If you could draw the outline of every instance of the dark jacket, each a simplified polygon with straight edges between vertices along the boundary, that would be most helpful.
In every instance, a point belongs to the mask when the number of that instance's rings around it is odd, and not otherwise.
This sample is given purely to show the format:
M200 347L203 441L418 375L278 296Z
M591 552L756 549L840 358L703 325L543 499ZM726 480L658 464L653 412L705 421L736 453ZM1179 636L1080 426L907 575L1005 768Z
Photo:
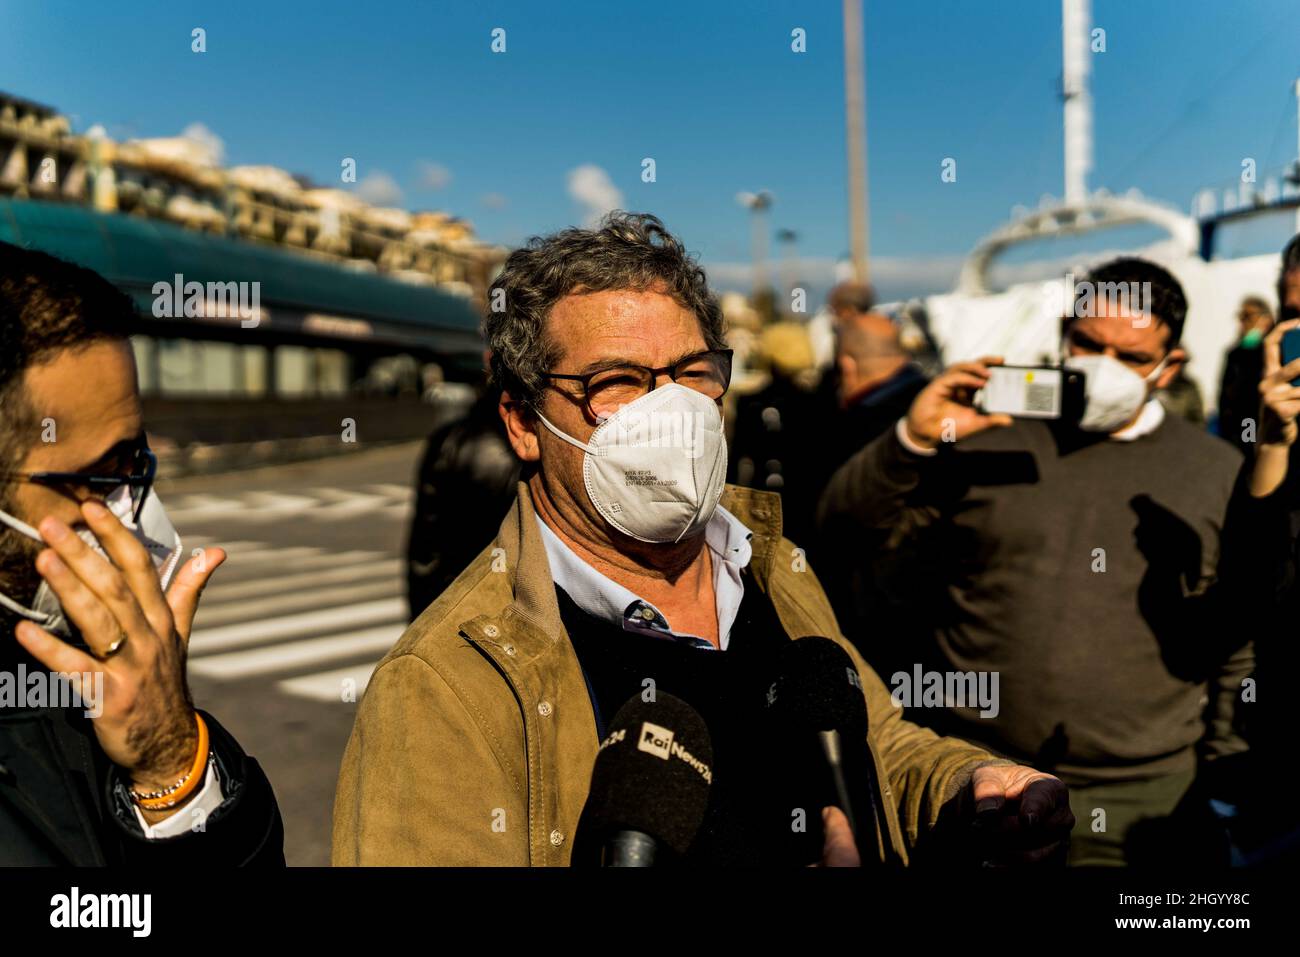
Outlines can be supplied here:
M499 391L488 389L462 417L436 430L430 437L418 469L416 502L407 548L407 594L412 621L435 600L494 537L500 521L512 504L521 466L509 444L497 409Z
M1243 440L1246 419L1254 422L1258 419L1260 404L1259 384L1263 374L1263 346L1250 347L1238 344L1226 354L1218 400L1217 434L1231 442L1245 454L1253 454L1253 444Z
M832 404L824 404L826 395L803 388L789 379L778 375L762 389L737 401L734 430L730 443L729 481L752 488L780 493L783 503L783 522L786 535L812 555L814 510L819 491L830 473L825 464L827 427L836 410Z
M885 646L906 643L905 634L915 617L903 606L907 589L898 587L897 577L914 573L901 548L888 550L868 548L856 524L833 521L818 526L814 540L820 577L847 638L860 648L876 669L886 668L885 674L891 674ZM896 426L897 421L906 415L913 401L929 380L917 365L908 364L883 384L856 398L840 412L829 433L822 479L811 507L815 508L836 470L877 437Z
M0 866L137 866L180 874L202 866L284 865L282 821L270 783L260 767L213 717L202 711L208 730L225 801L204 820L202 829L173 838L149 839L143 835L131 806L126 779L101 750L90 721L79 708L9 708L0 708ZM30 661L29 671L42 666Z

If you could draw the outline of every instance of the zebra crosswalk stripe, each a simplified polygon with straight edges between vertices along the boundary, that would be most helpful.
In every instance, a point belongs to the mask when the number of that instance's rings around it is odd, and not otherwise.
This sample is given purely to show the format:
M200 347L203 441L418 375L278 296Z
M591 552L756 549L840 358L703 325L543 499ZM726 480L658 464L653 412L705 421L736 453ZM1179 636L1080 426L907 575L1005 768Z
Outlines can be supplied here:
M389 649L401 635L402 623L394 622L385 625L331 636L277 644L204 657L191 662L190 671L202 676L233 680L309 666L346 657L377 654L381 655Z
M203 538L202 545L219 545L229 552L227 567L219 571L200 607L189 645L189 670L194 676L219 681L238 681L278 675L275 689L282 694L318 701L358 700L378 660L398 640L407 623L407 605L402 595L404 562L388 553L358 549L335 553L313 546L273 547L261 541L217 542ZM186 540L197 547L198 536ZM354 687L354 697L344 691Z

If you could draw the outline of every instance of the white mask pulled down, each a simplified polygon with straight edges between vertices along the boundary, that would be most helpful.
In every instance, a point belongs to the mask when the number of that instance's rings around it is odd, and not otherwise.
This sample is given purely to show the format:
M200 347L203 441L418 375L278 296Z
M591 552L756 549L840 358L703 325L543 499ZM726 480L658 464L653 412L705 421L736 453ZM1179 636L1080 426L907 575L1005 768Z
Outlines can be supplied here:
M615 529L635 539L651 543L677 542L702 530L712 518L725 484L727 451L721 415L715 401L687 387L671 382L622 407L597 427L586 444L560 430L538 412L539 420L556 436L584 452L583 474L588 497L601 516Z
M1085 407L1079 426L1084 431L1109 433L1115 431L1134 419L1148 398L1148 385L1156 380L1165 367L1167 360L1163 360L1145 378L1112 356L1101 354L1079 356L1067 356L1064 361L1065 366L1084 373Z
M128 486L122 486L106 497L104 504L147 550L157 571L163 591L167 589L179 565L183 550L181 540L157 496L150 490L144 502L138 523L132 521L133 504ZM29 609L0 592L0 604L19 615L33 621L52 634L65 639L72 638L73 629L56 594L46 581L42 579ZM36 529L12 515L0 510L0 523L44 545L44 541ZM89 528L73 528L79 538L106 560L112 560Z

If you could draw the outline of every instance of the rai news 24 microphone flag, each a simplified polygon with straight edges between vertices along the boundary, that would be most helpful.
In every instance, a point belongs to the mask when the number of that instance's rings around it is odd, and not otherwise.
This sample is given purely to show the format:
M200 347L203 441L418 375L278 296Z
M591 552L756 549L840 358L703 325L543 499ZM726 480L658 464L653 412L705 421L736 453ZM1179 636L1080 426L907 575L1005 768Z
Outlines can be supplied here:
M689 704L674 696L660 691L650 702L637 695L627 701L616 714L596 758L588 798L580 820L573 861L576 866L645 867L677 862L685 855L704 821L713 776L711 739L702 717Z

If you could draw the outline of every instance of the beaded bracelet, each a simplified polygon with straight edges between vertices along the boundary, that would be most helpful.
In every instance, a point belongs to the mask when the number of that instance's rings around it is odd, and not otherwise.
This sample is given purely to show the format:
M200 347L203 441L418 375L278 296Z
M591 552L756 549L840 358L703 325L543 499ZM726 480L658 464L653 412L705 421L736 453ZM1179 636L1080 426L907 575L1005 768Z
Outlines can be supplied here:
M188 797L197 788L212 757L209 747L209 736L207 726L197 711L195 715L198 731L198 746L194 763L188 773L174 784L159 790L142 794L131 788L132 801L143 810L156 811L167 810L176 806Z

